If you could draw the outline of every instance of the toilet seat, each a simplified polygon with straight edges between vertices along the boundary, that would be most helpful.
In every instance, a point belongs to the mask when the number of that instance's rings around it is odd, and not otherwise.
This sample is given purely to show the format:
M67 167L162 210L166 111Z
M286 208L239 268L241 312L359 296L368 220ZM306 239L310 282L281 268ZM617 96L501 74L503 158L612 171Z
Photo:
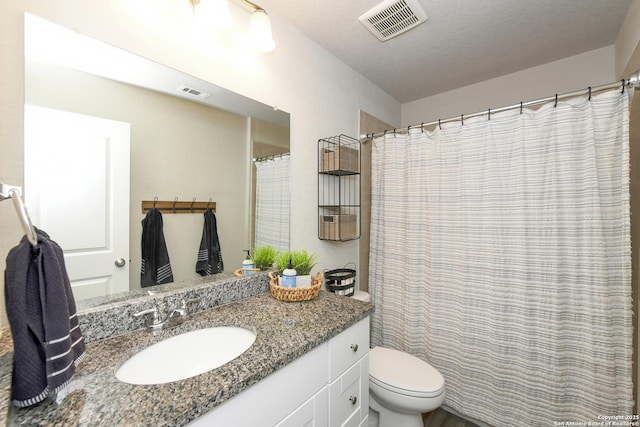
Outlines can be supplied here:
M369 351L369 378L371 382L389 391L403 395L421 398L427 398L439 396L444 392L444 379L440 373L430 365L414 356L397 350L383 347L375 347Z

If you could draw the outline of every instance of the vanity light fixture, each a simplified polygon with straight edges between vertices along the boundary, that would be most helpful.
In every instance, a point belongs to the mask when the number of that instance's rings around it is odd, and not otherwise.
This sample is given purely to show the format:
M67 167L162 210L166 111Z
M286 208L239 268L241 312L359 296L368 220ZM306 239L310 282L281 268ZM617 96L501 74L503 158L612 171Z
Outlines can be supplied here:
M248 0L235 0L247 6L253 10L249 23L248 34L249 42L254 49L260 52L272 52L275 48L275 43L273 39L270 19L264 9ZM189 0L194 12L200 21L205 22L217 29L229 28L232 24L232 19L229 9L229 0Z

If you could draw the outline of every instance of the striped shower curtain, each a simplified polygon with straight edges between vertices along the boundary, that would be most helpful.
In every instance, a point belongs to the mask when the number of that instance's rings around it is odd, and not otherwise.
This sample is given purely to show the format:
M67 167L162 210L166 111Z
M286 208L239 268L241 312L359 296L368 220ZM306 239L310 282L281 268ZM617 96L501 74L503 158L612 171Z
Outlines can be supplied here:
M269 245L279 250L289 250L289 227L290 205L290 158L289 153L281 156L255 162L256 172L256 183L255 246Z
M445 124L431 132L414 129L407 134L388 133L372 141L372 213L370 267L370 292L376 307L372 319L372 344L402 349L427 361L442 373L446 382L446 405L469 417L497 426L550 426L603 421L603 417L632 415L632 331L628 113L628 95L613 91L543 106L537 110L512 111Z

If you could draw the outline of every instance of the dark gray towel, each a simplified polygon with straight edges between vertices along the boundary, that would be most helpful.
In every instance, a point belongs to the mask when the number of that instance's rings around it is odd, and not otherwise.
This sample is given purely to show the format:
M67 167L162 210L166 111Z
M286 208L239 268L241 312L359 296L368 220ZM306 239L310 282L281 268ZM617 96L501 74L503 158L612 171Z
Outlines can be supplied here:
M9 252L6 262L5 279L5 289L6 307L14 344L14 357L11 396L14 405L20 407L31 406L58 392L67 385L85 353L85 346L76 314L76 308L61 248L43 232L37 229L38 243L36 247L32 247L25 236L18 245Z
M142 222L142 240L141 244L142 250L141 286L144 287L173 282L173 276L168 253L163 232L163 221L161 212L155 208L151 208Z
M204 223L203 232L196 265L196 272L202 276L223 272L223 263L220 244L217 232L217 223L215 215L210 208L204 214Z

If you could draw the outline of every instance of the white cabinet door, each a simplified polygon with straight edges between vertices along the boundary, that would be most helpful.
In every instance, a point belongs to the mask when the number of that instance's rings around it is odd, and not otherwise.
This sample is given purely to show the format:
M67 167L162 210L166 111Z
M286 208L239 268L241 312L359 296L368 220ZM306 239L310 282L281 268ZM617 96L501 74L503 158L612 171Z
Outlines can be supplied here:
M326 370L317 368L325 364L328 353L328 344L324 343L258 382L239 394L190 423L189 427L233 426L270 427L284 421L288 416L296 411L320 391L326 389L327 383ZM324 402L324 410L326 419L327 406L325 397ZM304 412L300 415L304 418ZM318 405L323 403L319 400Z
M360 361L356 363L337 379L329 385L329 400L330 426L354 427L358 427L363 419L368 415L369 400L368 385L368 354L366 354Z
M66 265L76 300L129 290L129 185L130 155L130 125L126 123L31 105L25 105L25 203L35 225L49 234L63 248Z
M328 392L327 387L325 387L291 414L279 423L278 423L276 427L329 427L328 420Z

